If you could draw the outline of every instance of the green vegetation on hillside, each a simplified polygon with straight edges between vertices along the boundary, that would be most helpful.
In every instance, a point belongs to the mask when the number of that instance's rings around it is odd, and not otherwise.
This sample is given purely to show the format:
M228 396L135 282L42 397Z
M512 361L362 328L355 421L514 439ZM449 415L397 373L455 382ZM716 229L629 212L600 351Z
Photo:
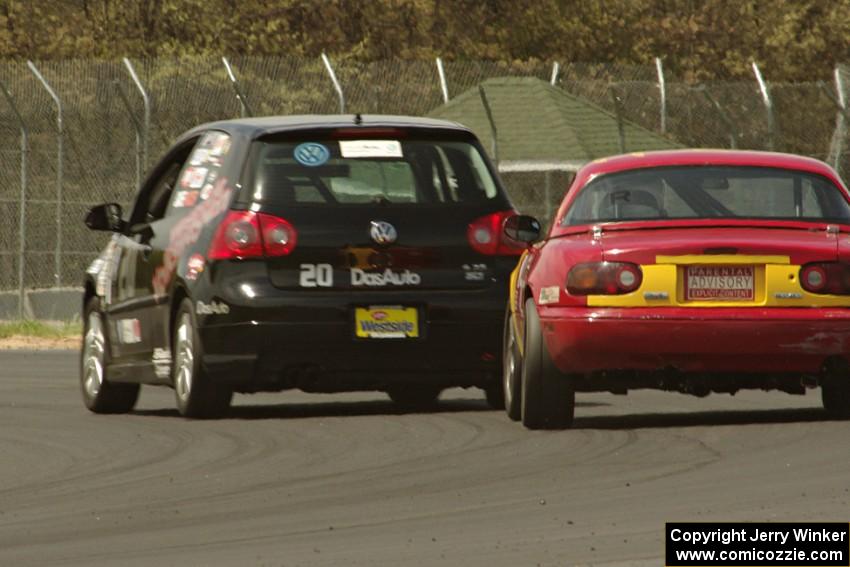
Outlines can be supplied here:
M663 58L669 70L686 81L698 81L750 76L749 62L756 59L771 82L827 79L835 64L850 57L850 0L841 0L515 0L219 0L0 0L0 57L33 59L145 57L179 55L290 55L315 56L324 51L336 56L364 60L443 57L449 59L550 60L649 64L656 55Z

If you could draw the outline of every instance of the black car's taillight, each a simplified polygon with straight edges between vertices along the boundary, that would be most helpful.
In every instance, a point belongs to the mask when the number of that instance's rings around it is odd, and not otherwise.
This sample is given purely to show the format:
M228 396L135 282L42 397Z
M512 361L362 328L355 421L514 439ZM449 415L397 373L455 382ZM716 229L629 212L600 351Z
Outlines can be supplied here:
M819 294L850 295L850 264L835 262L808 263L800 269L800 284L806 291Z
M297 242L297 233L294 227L285 219L264 213L249 211L229 211L217 229L210 246L208 256L211 260L284 256L291 253Z
M635 264L618 262L593 262L578 264L572 267L567 278L567 292L573 295L613 295L629 293L634 291L640 287L642 280L642 272L639 266Z

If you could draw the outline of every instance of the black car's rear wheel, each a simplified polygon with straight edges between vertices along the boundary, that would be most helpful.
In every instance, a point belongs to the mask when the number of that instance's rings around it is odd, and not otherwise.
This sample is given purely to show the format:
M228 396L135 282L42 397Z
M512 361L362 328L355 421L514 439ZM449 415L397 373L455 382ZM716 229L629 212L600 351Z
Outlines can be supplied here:
M96 413L125 413L132 410L138 398L140 388L139 384L123 383L115 383L108 380L109 347L106 329L98 298L94 297L86 303L83 315L84 326L80 365L80 382L83 401L87 408Z
M521 374L522 360L517 340L515 322L513 314L509 307L506 313L504 326L503 349L503 374L502 387L505 412L512 421L520 421L522 412L522 378Z
M220 417L227 413L233 394L232 390L211 381L205 372L201 363L202 348L199 340L192 302L188 298L183 300L177 313L173 328L173 357L172 374L178 411L185 417L205 419Z
M522 376L522 385L521 416L523 425L530 429L566 429L572 425L575 405L575 394L570 378L559 371L552 361L543 337L538 313L533 299L527 299L525 307L524 353L521 372Z

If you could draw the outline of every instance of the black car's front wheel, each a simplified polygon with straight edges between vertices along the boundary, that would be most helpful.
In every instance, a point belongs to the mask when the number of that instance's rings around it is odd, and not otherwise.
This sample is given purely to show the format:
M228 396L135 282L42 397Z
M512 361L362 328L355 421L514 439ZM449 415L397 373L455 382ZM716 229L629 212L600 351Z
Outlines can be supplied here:
M139 384L127 383L116 383L108 381L109 344L103 315L100 309L100 300L94 296L86 303L83 314L83 341L80 364L80 384L84 404L91 411L97 413L126 413L133 409L137 401L140 388Z
M212 382L204 371L201 361L202 349L198 335L196 322L192 303L188 298L183 300L177 312L173 327L173 354L172 375L177 407L180 414L186 417L203 419L220 417L227 413L233 395L232 390Z
M525 306L525 314L524 351L522 363L522 386L521 417L523 425L530 429L566 429L572 425L575 405L575 394L570 377L560 372L554 364L545 343L538 313L533 299L527 299Z

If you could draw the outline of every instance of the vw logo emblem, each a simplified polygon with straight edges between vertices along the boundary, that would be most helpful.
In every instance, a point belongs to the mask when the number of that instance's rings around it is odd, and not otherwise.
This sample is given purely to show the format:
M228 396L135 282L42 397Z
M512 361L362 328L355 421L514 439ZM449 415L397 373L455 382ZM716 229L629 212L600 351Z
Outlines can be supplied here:
M397 238L397 232L393 225L384 221L371 221L370 232L371 237L377 244L390 244L395 242Z
M298 145L294 150L294 157L297 162L308 167L317 167L326 163L330 157L329 150L322 144L307 142Z

